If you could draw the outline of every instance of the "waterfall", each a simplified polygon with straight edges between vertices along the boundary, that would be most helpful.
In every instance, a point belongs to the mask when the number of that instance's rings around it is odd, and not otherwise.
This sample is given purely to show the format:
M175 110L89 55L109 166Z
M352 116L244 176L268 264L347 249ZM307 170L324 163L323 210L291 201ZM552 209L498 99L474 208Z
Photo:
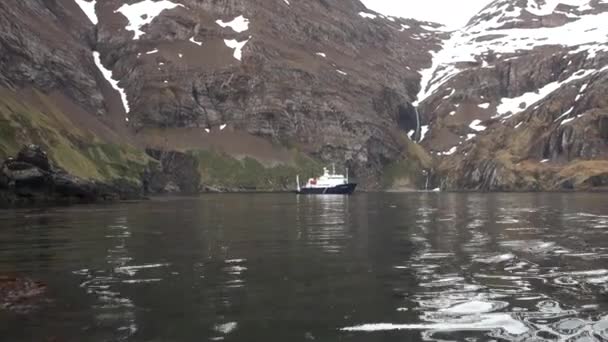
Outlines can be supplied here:
M416 130L414 136L416 139L414 140L418 141L422 138L420 137L421 131L420 120L419 113L417 107L414 107L416 115Z

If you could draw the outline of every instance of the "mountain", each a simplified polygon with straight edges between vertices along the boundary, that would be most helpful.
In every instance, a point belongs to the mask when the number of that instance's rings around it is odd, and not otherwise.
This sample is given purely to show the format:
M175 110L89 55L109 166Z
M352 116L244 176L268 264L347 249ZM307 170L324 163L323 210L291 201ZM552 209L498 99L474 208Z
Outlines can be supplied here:
M608 2L595 0L515 1L498 0L491 3L472 19L464 29L452 33L433 54L433 66L423 72L423 79L418 99L420 113L427 119L422 145L436 157L435 180L443 189L505 191L587 189L605 186L608 179L608 103L605 96L608 92L608 26L603 24L608 18Z
M104 178L123 177L126 170L134 170L124 163L137 164L138 174L150 162L161 162L149 154L137 154L147 149L183 152L197 156L203 183L215 188L291 188L297 172L310 173L324 164L334 162L347 167L368 189L382 186L382 173L387 166L407 160L410 168L420 169L431 161L428 155L406 137L404 130L416 125L410 107L419 86L419 69L430 66L430 49L436 47L439 41L434 32L439 25L383 16L369 11L358 1L321 0L300 2L279 0L248 1L236 0L223 2L186 0L167 1L8 0L0 4L2 18L0 38L0 84L5 95L4 127L14 137L1 145L4 156L17 153L19 142L39 144L48 149L52 160L78 176ZM33 127L11 106L13 102L30 109L35 117L47 116L49 127ZM118 166L103 173L95 172L103 163ZM39 137L39 130L52 131L53 138ZM112 145L114 158L100 148ZM66 161L63 155L67 149L75 156ZM54 140L62 142L60 150Z
M409 189L429 186L452 190L534 190L583 189L603 186L608 178L606 98L608 54L605 24L608 2L600 0L497 0L488 5L461 30L450 33L437 24L381 15L365 8L359 1L327 0L292 1L288 0L225 1L197 0L5 0L0 5L0 160L18 153L23 143L42 146L54 166L81 178L105 183L127 182L154 192L183 192L239 190L282 190L292 188L295 174L311 175L330 162L349 169L365 189Z

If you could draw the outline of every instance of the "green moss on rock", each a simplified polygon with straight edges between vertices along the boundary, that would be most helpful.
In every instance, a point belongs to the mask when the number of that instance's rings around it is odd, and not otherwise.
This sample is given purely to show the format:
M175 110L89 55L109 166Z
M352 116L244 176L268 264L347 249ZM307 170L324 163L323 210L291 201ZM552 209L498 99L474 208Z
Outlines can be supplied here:
M303 178L319 174L322 168L316 161L295 151L294 165L285 165L281 164L270 167L266 167L257 160L250 157L238 159L220 151L212 150L199 150L190 152L198 161L201 180L204 185L232 190L239 189L261 191L281 191L295 188L295 177L299 174Z
M44 94L36 93L41 101L48 105L44 108L20 101L5 91L0 96L0 158L4 159L16 153L22 145L31 143L41 146L48 154L53 163L72 174L81 178L109 182L121 179L139 183L141 174L150 160L144 153L131 146L106 143L97 138L92 132L84 131L76 126L59 110L52 106L51 102Z

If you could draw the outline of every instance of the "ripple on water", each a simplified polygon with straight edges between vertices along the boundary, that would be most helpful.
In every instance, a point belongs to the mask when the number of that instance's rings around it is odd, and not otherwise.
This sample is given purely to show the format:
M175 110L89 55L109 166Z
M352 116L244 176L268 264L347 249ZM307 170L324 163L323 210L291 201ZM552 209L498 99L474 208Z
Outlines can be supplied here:
M445 309L440 309L439 311L444 313L455 314L464 314L487 313L497 311L505 308L509 306L508 302L500 301L486 301L472 300L472 301L461 303Z
M515 319L509 314L486 314L482 315L467 316L455 320L438 323L402 324L379 323L375 324L366 324L355 326L342 328L343 331L361 331L370 332L400 330L423 330L446 331L464 331L479 330L484 331L501 330L510 335L521 335L528 331L528 327L521 322Z
M145 269L149 269L165 267L169 266L171 264L165 263L157 263L155 264L147 264L141 265L127 266L117 267L113 270L117 273L125 274L131 276L135 275L141 270Z
M236 329L238 325L238 323L236 322L226 322L228 323L219 324L214 327L214 330L225 335L230 333Z
M504 253L506 254L501 254L497 255L478 258L476 258L473 260L480 263L491 264L495 264L505 262L514 259L515 257L516 256L511 253Z

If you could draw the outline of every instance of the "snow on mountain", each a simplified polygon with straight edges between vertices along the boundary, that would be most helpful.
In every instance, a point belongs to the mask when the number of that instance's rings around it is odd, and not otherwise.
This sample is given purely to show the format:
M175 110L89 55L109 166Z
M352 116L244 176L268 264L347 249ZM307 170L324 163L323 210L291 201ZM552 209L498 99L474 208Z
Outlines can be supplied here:
M124 89L119 86L119 81L115 80L112 75L112 71L104 67L101 61L100 53L94 50L93 55L95 63L99 70L107 81L110 83L113 88L119 92L124 109L126 114L130 113L130 108L126 93Z
M608 184L602 178L608 171L606 140L608 136L608 119L605 98L608 81L608 0L497 0L485 7L463 29L449 33L439 50L433 52L432 67L421 71L421 87L416 104L429 128L422 145L439 158L437 172L445 189L499 190L504 191L523 189L568 189Z
M225 22L221 20L217 20L216 23L220 26L224 28L229 27L235 31L235 32L240 33L248 30L249 28L249 20L242 15L241 15L231 20L233 21Z
M490 4L475 17L471 21L466 27L451 34L450 38L443 42L443 49L433 53L433 64L431 68L422 71L421 89L416 102L420 103L437 91L442 85L472 65L480 64L484 67L491 68L489 59L546 46L556 45L569 48L572 53L587 51L587 58L593 58L599 51L608 51L608 10L608 0L555 0L540 2L536 0L525 0L516 2L523 5L519 7L514 5L514 1L499 0ZM555 15L554 22L564 21L562 25L555 25L549 20L547 26L531 27L525 28L524 22L542 24L542 16ZM569 8L563 5L576 7Z
M144 26L150 23L159 15L164 11L179 7L184 7L184 6L167 0L163 0L156 2L149 0L145 0L132 4L125 4L115 11L124 15L128 19L129 23L126 29L130 31L134 32L133 40L137 40L146 33L140 29Z
M496 117L502 117L503 120L508 118L529 108L532 104L536 103L555 91L562 86L574 81L579 80L606 69L606 68L598 70L581 70L575 73L563 81L552 82L537 90L538 91L528 92L514 98L503 98L498 106Z
M234 49L233 55L235 59L239 60L240 62L242 59L242 50L244 46L248 43L251 38L251 35L248 39L240 42L236 40L224 40L225 43L227 47Z
M97 0L86 1L88 0L75 0L81 9L93 24L96 25L98 24L98 20L95 9L96 4Z

